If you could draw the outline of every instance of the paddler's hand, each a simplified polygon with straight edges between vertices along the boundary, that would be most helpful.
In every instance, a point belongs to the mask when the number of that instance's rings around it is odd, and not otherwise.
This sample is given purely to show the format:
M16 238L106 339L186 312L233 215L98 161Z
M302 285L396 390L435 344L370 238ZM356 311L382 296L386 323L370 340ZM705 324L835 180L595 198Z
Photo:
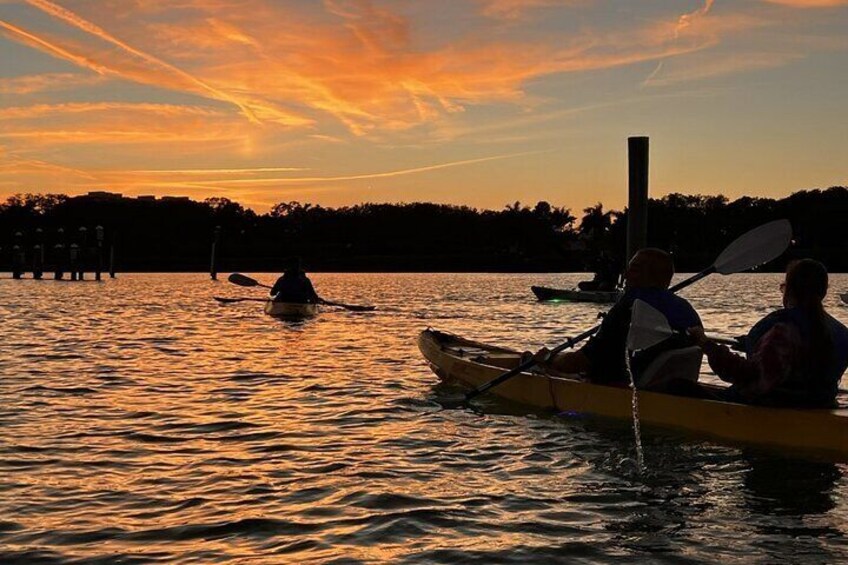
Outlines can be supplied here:
M696 344L701 347L706 343L710 341L705 334L703 327L697 326L696 327L692 327L687 330L687 334L692 337Z
M526 350L522 355L521 360L522 364L526 363L533 360L537 366L543 366L548 364L552 357L551 349L544 347L534 353Z

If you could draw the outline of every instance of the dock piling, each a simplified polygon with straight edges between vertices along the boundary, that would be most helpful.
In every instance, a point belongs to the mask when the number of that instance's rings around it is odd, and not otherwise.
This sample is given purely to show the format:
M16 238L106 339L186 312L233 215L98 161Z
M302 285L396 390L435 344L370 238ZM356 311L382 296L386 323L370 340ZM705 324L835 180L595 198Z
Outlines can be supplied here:
M12 247L12 277L15 279L21 279L24 271L26 259L25 256L25 252L23 244L23 234L19 231L14 234L14 243Z
M74 281L78 280L79 276L83 274L80 272L79 261L79 247L76 243L72 243L69 248L69 260L70 276L70 280Z
M88 249L87 246L87 228L83 225L79 230L78 261L78 280L84 280L86 265L86 257Z
M628 143L629 180L628 197L626 259L627 263L638 250L647 246L647 225L649 178L649 137L629 137Z
M62 227L57 230L57 242L54 247L54 280L61 280L64 278L64 274L68 267L67 262L68 258L67 251L65 244L64 231Z
M43 276L43 250L42 245L36 244L33 249L33 256L32 267L33 279L37 280L41 280Z
M95 280L100 282L103 263L103 252L104 230L102 226L98 225L95 229L96 233L97 247L97 265L95 275Z
M218 258L218 254L221 236L221 226L219 225L215 227L212 246L210 268L210 274L211 280L217 280Z

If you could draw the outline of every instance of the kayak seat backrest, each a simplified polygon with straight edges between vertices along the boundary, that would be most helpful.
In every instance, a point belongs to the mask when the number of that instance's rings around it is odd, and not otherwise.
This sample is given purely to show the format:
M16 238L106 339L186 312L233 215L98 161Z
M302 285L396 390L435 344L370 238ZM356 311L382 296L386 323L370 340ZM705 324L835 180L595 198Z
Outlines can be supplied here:
M663 351L637 377L637 388L645 390L662 390L665 386L674 381L688 381L693 383L698 381L703 355L702 351L698 346L694 346Z

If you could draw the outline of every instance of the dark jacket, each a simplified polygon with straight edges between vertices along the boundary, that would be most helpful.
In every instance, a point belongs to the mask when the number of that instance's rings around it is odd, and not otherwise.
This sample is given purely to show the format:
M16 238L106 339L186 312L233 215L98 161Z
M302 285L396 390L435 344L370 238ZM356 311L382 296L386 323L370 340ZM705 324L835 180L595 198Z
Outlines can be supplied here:
M295 272L288 271L277 280L270 292L274 301L279 302L302 303L317 303L321 301L316 292L309 278L302 272L293 273Z
M753 326L746 339L747 358L735 354L718 344L707 343L704 348L713 371L723 380L732 384L729 394L731 400L757 404L798 407L834 407L840 380L848 365L848 328L828 315L825 317L829 346L824 348L824 358L813 359L816 349L812 332L812 322L802 310L793 308L779 310L770 314Z
M581 350L589 359L591 366L588 376L590 381L601 384L624 384L629 382L625 359L627 336L629 332L633 302L637 299L642 300L659 311L667 318L672 329L684 333L688 328L702 325L700 318L692 306L684 299L665 289L647 288L649 289L628 289L622 297L606 315L599 330ZM643 368L661 351L668 348L669 344L661 344L662 348L649 350L635 356L633 364L634 371ZM675 343L671 346L679 347L686 344Z

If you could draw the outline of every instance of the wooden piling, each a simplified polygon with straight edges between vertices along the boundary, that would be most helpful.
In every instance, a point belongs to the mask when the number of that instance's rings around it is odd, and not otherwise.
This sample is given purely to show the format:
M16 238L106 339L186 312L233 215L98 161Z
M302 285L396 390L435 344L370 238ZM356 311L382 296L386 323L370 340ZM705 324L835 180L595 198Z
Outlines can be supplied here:
M95 275L95 280L100 282L103 263L103 252L104 230L102 226L98 225L95 229L96 233L97 247L97 263Z
M12 248L12 277L15 279L21 279L25 268L25 251L23 245L23 234L20 232L16 232L14 236L14 244Z
M82 274L79 269L79 247L76 243L72 243L69 248L69 257L70 279L74 281L78 280L79 276Z
M215 227L212 246L210 268L210 276L212 280L217 280L218 258L218 254L220 245L221 233L221 225Z
M54 280L63 280L65 271L68 269L68 251L65 246L64 229L60 227L57 231L57 242L54 247Z
M24 262L24 252L21 246L17 245L13 245L12 250L12 279L21 279L23 274Z
M43 276L43 250L41 244L36 244L33 249L32 267L33 279L37 280L41 280Z
M86 257L88 249L87 246L87 228L83 226L79 228L78 262L78 280L84 280L86 265Z
M43 231L40 227L35 230L36 236L36 241L40 248L40 260L42 267L45 263L45 246L46 248L45 241Z
M649 137L629 137L628 143L629 181L628 197L626 258L628 262L636 252L647 246L647 225L649 178Z
M62 280L64 277L64 272L66 268L67 256L67 251L63 243L60 242L54 245L54 280Z
M114 234L113 236L113 240L110 245L109 262L109 275L112 280L116 277L115 264L115 247Z

